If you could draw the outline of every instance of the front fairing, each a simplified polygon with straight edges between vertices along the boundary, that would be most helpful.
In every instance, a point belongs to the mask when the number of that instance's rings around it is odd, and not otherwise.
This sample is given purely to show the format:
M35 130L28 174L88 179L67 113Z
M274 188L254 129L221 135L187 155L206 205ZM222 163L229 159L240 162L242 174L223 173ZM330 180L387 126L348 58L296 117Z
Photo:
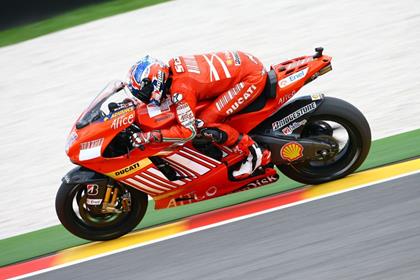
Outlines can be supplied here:
M135 119L135 108L138 102L131 95L123 83L119 81L113 81L104 88L81 115L76 122L71 131L68 137L66 145L66 152L72 162L77 163L81 161L91 160L100 157L104 149L112 140L116 135L134 123Z

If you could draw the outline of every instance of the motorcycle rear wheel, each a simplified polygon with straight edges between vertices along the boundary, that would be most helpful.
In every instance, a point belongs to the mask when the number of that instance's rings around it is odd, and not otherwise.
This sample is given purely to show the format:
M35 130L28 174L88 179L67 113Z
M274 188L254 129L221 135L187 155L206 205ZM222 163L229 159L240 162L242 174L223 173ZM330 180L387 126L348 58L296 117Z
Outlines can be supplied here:
M101 214L89 213L89 210L84 205L83 199L85 194L86 184L72 184L62 183L57 193L55 205L58 218L66 229L75 235L81 238L94 241L102 241L114 239L124 235L136 227L144 216L147 208L148 199L146 194L135 189L121 185L119 186L131 196L131 207L129 212L123 213L107 213Z
M278 169L288 177L296 181L306 184L318 184L338 179L346 176L355 171L363 162L366 158L370 149L371 143L371 133L369 125L366 119L358 109L349 103L339 99L331 97L326 97L324 101L318 109L308 118L301 135L302 138L324 136L319 134L319 131L325 131L327 136L330 136L325 128L318 129L317 135L311 135L314 130L309 128L315 124L331 122L337 124L346 130L348 137L348 142L344 145L342 150L333 158L325 161L317 160L294 163L286 165L277 165Z

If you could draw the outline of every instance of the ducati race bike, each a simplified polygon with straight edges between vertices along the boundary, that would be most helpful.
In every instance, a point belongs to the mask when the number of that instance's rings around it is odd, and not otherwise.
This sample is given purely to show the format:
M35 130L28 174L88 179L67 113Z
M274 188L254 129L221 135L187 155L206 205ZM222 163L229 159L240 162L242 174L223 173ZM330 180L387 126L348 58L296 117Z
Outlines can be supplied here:
M229 148L199 136L187 143L155 143L136 148L131 147L129 139L131 133L169 127L176 122L175 109L168 97L160 106L144 104L136 101L121 81L111 82L94 100L78 119L68 136L66 151L71 161L79 165L64 176L56 197L56 209L59 219L67 230L79 237L90 240L108 240L120 237L135 228L145 215L149 196L155 201L155 209L164 209L197 202L241 191L260 187L277 181L279 171L292 179L305 184L317 184L341 178L351 173L360 166L368 154L371 143L371 132L367 121L360 111L352 105L342 100L320 94L314 94L291 99L300 88L331 70L331 57L323 55L323 48L316 48L316 55L299 57L271 66L264 91L256 100L243 110L229 117L226 122L240 132L249 134L260 146L270 150L272 155L271 163L258 169L252 176L242 180L234 180L232 171L238 169L244 159L243 155L234 152ZM210 104L211 100L197 104L197 114Z

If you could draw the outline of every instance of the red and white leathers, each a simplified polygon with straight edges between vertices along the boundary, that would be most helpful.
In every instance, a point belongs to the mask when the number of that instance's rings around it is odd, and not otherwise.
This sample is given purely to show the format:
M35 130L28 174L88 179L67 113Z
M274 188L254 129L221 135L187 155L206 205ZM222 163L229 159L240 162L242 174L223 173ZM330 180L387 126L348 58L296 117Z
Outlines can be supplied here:
M178 123L169 129L161 130L162 141L174 142L179 141L186 141L194 138L197 132L196 118L200 128L213 128L218 130L224 135L222 144L229 146L235 146L235 150L249 156L240 169L232 174L237 178L248 177L256 168L269 162L269 151L264 151L247 135L240 135L237 130L223 122L225 118L242 110L255 100L262 92L266 82L267 74L262 63L255 57L249 54L238 51L228 51L206 54L177 57L169 61L171 85L169 91L172 100L176 107ZM215 101L197 116L194 111L198 100L213 99Z

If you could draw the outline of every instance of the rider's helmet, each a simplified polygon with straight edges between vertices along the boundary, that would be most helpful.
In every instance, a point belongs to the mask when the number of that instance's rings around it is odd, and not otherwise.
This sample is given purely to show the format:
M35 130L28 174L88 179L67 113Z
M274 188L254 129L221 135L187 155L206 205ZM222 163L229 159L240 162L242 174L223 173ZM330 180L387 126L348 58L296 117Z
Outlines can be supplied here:
M156 59L149 56L145 56L140 60L133 66L131 68L128 75L128 88L134 96L146 104L151 103L158 105L160 105L160 103L165 94L166 87L166 83L169 75L169 68L166 64L161 61Z

